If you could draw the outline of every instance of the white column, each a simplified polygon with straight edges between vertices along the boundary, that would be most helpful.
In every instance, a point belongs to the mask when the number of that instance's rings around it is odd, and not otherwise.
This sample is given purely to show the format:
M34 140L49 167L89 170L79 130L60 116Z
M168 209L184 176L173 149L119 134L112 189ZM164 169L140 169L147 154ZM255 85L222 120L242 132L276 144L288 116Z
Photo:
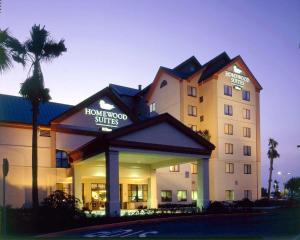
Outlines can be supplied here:
M208 206L209 202L209 160L208 158L206 159L202 159L197 161L197 207L201 208L199 209L205 208Z
M157 192L157 185L156 170L154 169L150 169L150 176L148 180L148 200L147 207L150 208L156 208L158 207Z
M73 195L80 200L79 207L83 207L82 191L82 187L80 166L73 165L72 169L73 185L72 184L73 190Z
M118 151L114 151L108 150L106 153L106 187L107 195L106 214L107 216L112 217L120 216L120 207L119 186L119 153Z

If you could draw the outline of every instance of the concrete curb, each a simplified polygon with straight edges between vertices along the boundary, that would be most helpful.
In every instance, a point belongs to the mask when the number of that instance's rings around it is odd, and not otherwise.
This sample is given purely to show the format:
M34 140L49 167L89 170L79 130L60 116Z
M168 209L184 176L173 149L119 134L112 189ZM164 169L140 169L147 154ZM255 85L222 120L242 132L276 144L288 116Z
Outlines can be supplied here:
M227 216L254 216L259 215L266 214L266 212L261 212L259 213L240 213L222 214L218 214L196 215L167 217L161 217L150 219L135 220L131 221L121 222L108 224L100 225L89 226L72 229L57 232L46 234L36 236L36 238L48 238L61 237L64 235L72 233L75 234L84 231L102 230L111 228L128 226L138 224L146 224L160 222L174 221L183 219L202 218L209 218Z

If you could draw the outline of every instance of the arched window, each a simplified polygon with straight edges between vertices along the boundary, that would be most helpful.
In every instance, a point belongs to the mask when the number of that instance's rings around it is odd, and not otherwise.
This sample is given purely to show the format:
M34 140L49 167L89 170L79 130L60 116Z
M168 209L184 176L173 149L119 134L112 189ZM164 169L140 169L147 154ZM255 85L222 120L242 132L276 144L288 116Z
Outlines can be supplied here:
M60 150L56 150L56 167L59 168L67 168L71 165L69 165L69 161L67 152Z
M167 81L165 80L163 80L160 85L160 88L162 88L167 85Z

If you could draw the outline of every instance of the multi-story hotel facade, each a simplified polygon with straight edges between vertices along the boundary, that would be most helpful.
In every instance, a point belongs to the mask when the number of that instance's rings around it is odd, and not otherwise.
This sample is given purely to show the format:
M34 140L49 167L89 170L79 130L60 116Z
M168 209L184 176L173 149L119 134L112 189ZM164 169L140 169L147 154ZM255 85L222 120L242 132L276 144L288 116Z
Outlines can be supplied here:
M209 140L217 147L212 153L209 163L210 189L210 199L222 201L229 200L239 200L245 198L253 200L260 198L261 194L261 182L260 137L260 92L262 88L240 56L230 59L225 52L203 65L200 64L196 58L192 57L176 67L172 69L161 67L158 72L146 96L151 109L159 113L167 112L195 131L203 134L208 129ZM184 171L193 171L194 165L187 164L176 167ZM171 173L167 176L178 180L184 175L177 173ZM196 189L196 181L192 178L190 185L191 193ZM161 172L168 173L169 169L160 169Z
M113 85L102 90L75 106L53 103L46 103L41 105L39 120L38 152L39 160L38 172L39 196L40 200L55 190L63 190L76 196L81 202L81 206L93 210L106 209L109 215L118 215L121 209L132 209L140 207L156 208L160 204L188 204L196 202L199 207L205 207L210 200L236 200L247 197L253 200L260 197L260 167L259 94L261 87L244 62L239 56L232 60L224 53L202 66L194 56L173 69L161 67L152 83L148 87L136 89ZM31 206L31 114L29 102L23 98L5 95L0 95L0 157L9 159L10 169L7 179L6 197L8 204L14 207ZM198 132L208 130L209 138ZM3 190L0 196L3 199Z

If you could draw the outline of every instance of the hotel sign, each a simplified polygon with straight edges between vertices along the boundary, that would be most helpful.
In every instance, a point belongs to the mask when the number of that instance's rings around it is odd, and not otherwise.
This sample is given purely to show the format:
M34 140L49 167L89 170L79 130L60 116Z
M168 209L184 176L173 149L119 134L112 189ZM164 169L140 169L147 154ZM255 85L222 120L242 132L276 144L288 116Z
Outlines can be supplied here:
M243 75L242 76L243 72L237 65L234 65L233 68L233 72L229 71L227 71L225 72L225 76L230 78L233 86L236 90L242 90L245 84L245 82L250 82L250 79L247 77Z
M110 99L106 98L105 98L98 100L98 104L84 109L84 113L86 116L90 116L94 117L94 119L95 125L99 126L101 131L108 132L112 131L113 129L127 125L130 120L129 120L127 115L122 112L112 103Z

